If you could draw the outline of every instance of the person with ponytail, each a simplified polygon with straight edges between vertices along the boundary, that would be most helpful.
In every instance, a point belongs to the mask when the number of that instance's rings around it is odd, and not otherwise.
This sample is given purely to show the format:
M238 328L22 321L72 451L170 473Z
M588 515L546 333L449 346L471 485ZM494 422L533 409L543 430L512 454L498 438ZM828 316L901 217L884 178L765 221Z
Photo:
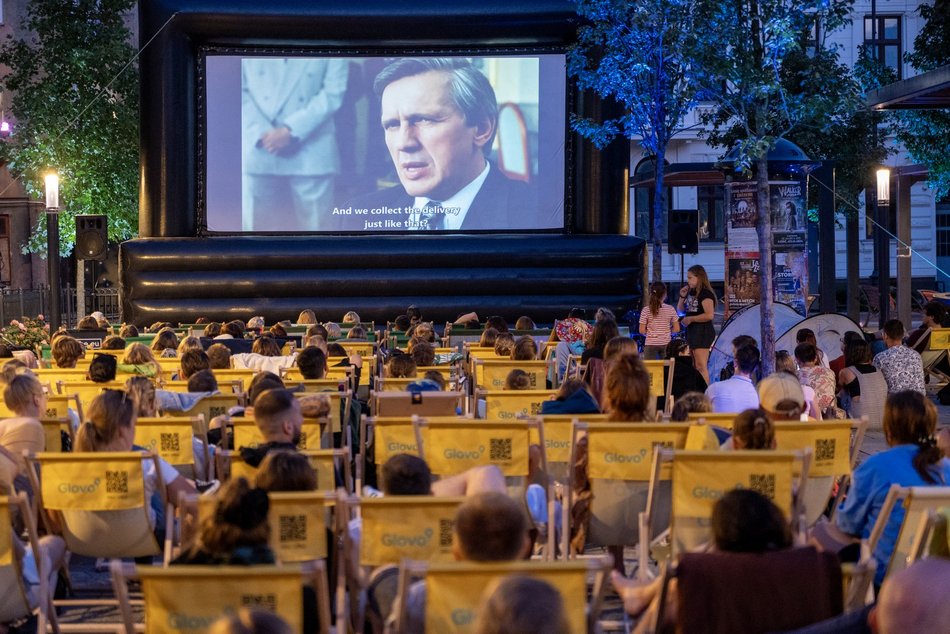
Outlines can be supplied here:
M687 270L687 284L680 291L676 310L686 313L681 322L687 329L687 340L692 353L696 370L700 372L709 384L708 363L711 346L716 337L713 321L717 300L704 267L694 264Z
M886 442L890 448L867 458L853 473L851 487L836 516L837 528L849 535L859 538L868 538L891 486L950 486L950 460L944 457L936 442L937 410L932 401L918 392L909 390L888 395L883 414L883 425ZM875 582L878 586L882 583L904 516L904 509L898 506L892 512L878 544L872 555L877 563Z
M639 331L645 338L642 355L644 359L664 359L666 352L666 347L672 339L672 334L680 332L680 326L675 308L666 303L667 293L666 285L662 282L653 282L650 286L649 303L641 312L639 320Z
M777 445L775 435L775 427L767 412L763 408L745 409L734 418L733 433L731 440L731 448L738 450L774 450ZM730 449L730 440L723 448Z
M611 421L641 422L650 420L651 401L654 397L650 389L650 378L649 373L640 358L633 354L625 354L612 361L606 374L603 394L604 408Z
M47 397L38 378L26 368L4 367L2 381L3 399L7 407L16 416L0 421L0 447L4 452L4 456L10 459L16 466L17 475L26 476L26 465L23 455L24 450L33 453L45 451L45 434L39 419L46 414ZM48 450L58 451L60 447L55 447Z
M86 412L86 421L80 425L76 435L75 452L124 452L143 449L134 445L135 423L137 418L136 403L125 391L107 389L93 399ZM162 478L166 486L168 501L177 506L181 493L196 494L195 487L162 458L158 456L159 474L155 469L152 459L143 460L146 498L151 499L150 517L153 527L163 531L163 509L157 494L158 477Z

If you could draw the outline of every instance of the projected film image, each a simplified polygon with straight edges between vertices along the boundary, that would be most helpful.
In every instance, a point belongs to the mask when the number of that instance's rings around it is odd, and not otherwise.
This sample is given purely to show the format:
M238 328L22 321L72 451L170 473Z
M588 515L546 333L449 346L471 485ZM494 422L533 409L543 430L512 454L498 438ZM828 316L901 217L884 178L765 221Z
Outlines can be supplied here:
M208 232L350 233L507 231L564 228L565 56L561 55L486 57L283 57L208 55L205 60L206 224Z

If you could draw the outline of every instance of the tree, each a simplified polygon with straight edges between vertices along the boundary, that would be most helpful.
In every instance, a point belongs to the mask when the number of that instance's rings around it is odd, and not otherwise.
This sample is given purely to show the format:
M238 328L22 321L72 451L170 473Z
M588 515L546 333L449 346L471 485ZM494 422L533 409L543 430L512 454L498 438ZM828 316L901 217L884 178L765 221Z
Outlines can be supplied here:
M950 194L950 109L908 110L894 112L896 138L907 149L913 160L928 167L928 183L938 199ZM906 55L906 59L919 71L924 72L950 64L950 1L938 0L934 5L922 4L919 8L920 14L928 21L915 39L914 52Z
M693 7L695 3L689 0L575 0L576 11L586 22L578 29L578 42L568 54L568 70L581 89L593 91L602 98L616 100L627 110L623 116L601 122L572 117L572 127L600 149L617 137L638 138L641 145L654 159L655 178L652 217L652 280L662 280L662 248L666 194L664 186L664 163L668 144L678 130L684 116L695 105L696 89L689 76L690 64L687 54L695 37Z
M783 65L794 52L801 49L804 38L819 21L826 36L847 22L851 0L708 0L701 3L704 37L698 42L696 74L703 93L714 101L716 107L704 120L713 127L708 138L713 145L729 147L736 141L736 167L742 174L754 174L757 192L759 261L761 273L761 347L763 373L770 374L774 367L774 312L772 268L772 228L769 210L768 153L778 139L784 138L804 122L820 122L837 108L837 91L834 87L821 89L820 84L812 89L793 92L786 90Z
M14 93L10 109L15 120L14 134L0 148L0 158L33 198L44 197L44 174L54 168L60 173L60 218L61 251L65 256L72 249L76 214L99 213L108 215L110 240L120 241L133 236L137 230L138 130L138 79L130 33L123 19L135 5L134 0L31 0L17 32L0 47L0 64L9 70L0 77L1 88ZM46 252L45 222L39 222L23 251Z

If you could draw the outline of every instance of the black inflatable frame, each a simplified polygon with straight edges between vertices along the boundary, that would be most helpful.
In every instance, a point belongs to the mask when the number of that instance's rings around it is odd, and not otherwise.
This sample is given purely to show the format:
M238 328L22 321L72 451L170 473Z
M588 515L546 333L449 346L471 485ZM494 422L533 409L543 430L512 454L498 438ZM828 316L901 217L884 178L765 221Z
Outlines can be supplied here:
M204 47L266 47L383 54L390 52L564 50L575 40L576 18L569 2L552 0L350 1L270 0L266 3L217 0L140 0L140 42L146 45L141 56L141 152L140 239L124 242L119 249L123 320L142 326L156 321L191 321L200 316L221 320L262 315L269 321L294 317L302 308L313 308L320 319L339 319L346 310L357 310L364 320L386 321L414 303L431 319L444 320L474 309L481 315L500 314L511 319L525 313L540 321L550 321L574 306L607 306L621 314L639 304L644 242L626 235L626 173L630 147L622 140L599 152L571 133L567 146L565 228L563 233L431 236L361 235L263 236L203 236L199 193L204 172L197 95L200 50ZM568 95L569 110L587 116L614 115L613 108L586 94Z

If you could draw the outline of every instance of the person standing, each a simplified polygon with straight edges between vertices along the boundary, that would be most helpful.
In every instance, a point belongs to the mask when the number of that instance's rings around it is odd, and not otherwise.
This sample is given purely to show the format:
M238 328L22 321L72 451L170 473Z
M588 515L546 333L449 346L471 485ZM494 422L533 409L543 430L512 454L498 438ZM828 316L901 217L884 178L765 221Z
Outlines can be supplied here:
M334 116L341 105L347 88L348 62L342 59L274 58L253 58L242 61L243 170L244 174L243 211L244 229L256 231L309 231L321 229L321 218L329 219L334 195L334 179L340 168Z
M700 372L708 384L709 378L707 365L712 344L715 339L715 330L712 323L717 299L705 270L701 265L692 265L687 272L687 284L680 291L677 307L678 312L685 312L685 316L681 321L682 325L687 327L687 339L693 356L695 369Z
M650 287L650 294L648 306L641 312L639 322L639 332L646 337L642 355L644 359L661 359L665 357L666 347L672 339L672 334L680 332L680 326L675 309L666 303L667 295L666 285L661 282L653 282Z

